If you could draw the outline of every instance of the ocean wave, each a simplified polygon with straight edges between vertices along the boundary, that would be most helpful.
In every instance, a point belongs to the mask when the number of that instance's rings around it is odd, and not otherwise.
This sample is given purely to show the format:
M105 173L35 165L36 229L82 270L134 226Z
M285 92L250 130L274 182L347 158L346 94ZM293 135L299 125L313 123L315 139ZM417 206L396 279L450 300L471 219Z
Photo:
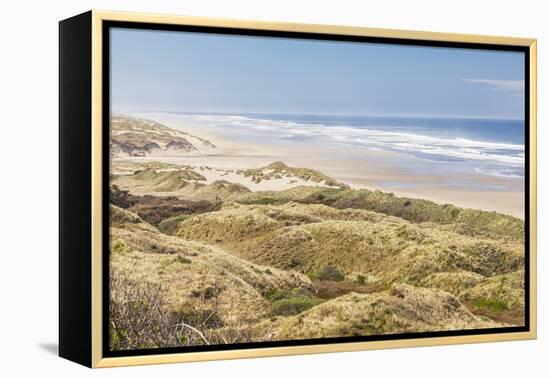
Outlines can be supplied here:
M323 141L368 148L372 149L406 153L412 156L437 161L458 161L497 164L499 168L485 169L481 166L475 169L480 173L502 176L515 177L523 168L525 157L523 144L506 143L471 139L458 136L450 136L428 135L412 131L396 131L392 129L385 129L384 125L363 127L340 124L304 123L288 120L282 120L250 117L241 115L193 115L195 119L205 122L213 126L246 128L252 131L260 132L267 137L282 140L309 140L318 138ZM423 129L419 123L418 130Z
M491 168L487 167L475 167L475 171L482 174L499 177L510 178L524 178L524 172L523 168L517 168L517 169L502 167L495 167Z

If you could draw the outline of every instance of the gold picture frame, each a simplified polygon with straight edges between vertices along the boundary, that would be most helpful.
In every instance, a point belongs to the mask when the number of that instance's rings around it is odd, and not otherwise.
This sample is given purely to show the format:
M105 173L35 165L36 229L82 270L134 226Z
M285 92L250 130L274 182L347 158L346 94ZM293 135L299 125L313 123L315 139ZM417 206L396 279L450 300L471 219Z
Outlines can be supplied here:
M536 279L537 166L536 105L536 64L537 44L536 39L444 33L345 26L266 22L154 14L100 11L94 10L60 23L60 139L61 190L60 215L60 356L91 367L106 367L290 355L473 343L535 339L537 334ZM393 40L427 41L431 42L523 47L528 54L528 110L525 114L529 129L528 177L529 219L529 234L524 237L529 248L526 252L526 268L528 272L528 329L516 332L442 336L419 338L345 342L339 343L286 346L141 355L104 356L104 296L103 285L105 281L104 254L104 228L106 220L104 212L104 181L107 177L104 168L104 89L105 67L103 38L106 25L111 22L223 28L246 30L363 37ZM82 217L89 217L88 223L75 223L69 207L88 193ZM85 193L70 192L69 177L76 169L84 170L80 188L88 188ZM79 138L89 147L89 155L81 158L78 151L65 147L65 142ZM75 127L75 121L89 125L79 125L81 131L68 131L70 124ZM68 239L70 233L87 236L78 240ZM68 66L72 63L81 65L82 71L77 72ZM87 346L75 351L80 340ZM72 163L67 161L71 153L74 158Z

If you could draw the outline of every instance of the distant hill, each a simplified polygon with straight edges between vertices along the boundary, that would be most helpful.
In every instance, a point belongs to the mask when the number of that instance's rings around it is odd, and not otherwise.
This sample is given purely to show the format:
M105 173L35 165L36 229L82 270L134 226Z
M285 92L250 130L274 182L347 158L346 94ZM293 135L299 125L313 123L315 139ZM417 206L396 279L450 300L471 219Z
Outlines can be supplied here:
M111 117L111 132L110 151L111 157L138 156L145 156L152 153L160 151L178 151L183 153L198 152L203 152L217 148L214 144L203 138L178 130L171 128L153 121L125 116Z

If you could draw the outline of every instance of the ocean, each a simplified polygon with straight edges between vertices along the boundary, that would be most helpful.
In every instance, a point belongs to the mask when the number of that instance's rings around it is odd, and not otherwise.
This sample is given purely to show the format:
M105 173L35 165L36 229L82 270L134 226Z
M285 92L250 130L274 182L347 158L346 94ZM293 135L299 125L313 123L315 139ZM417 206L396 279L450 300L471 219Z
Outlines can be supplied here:
M476 174L504 178L514 181L525 179L525 125L523 120L452 118L357 116L256 114L212 114L180 112L151 112L134 114L146 118L157 115L174 116L186 123L198 125L219 133L229 139L250 144L267 145L279 144L285 146L294 145L300 147L332 145L341 151L353 148L355 155L344 158L357 158L357 150L374 151L387 151L398 155L400 159L392 159L393 164L410 171L440 175Z
M229 129L242 140L249 142L265 139L272 143L322 143L393 152L405 155L419 164L423 162L449 163L455 171L458 167L462 171L502 177L523 179L525 168L525 133L524 122L520 120L478 119L403 117L293 115L240 114L236 115L197 115L189 115L211 127Z

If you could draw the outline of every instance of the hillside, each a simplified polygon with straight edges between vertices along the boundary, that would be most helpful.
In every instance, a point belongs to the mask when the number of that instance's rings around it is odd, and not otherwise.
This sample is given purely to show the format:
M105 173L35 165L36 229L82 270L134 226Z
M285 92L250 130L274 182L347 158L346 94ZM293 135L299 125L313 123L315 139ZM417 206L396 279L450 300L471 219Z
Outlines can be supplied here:
M449 204L441 205L428 200L400 197L377 190L351 189L319 172L302 168L295 168L276 162L258 170L253 169L245 171L221 171L216 174L215 169L202 166L196 167L154 162L146 163L132 163L123 161L113 164L113 171L119 173L112 177L112 183L137 195L154 194L158 196L172 196L197 200L212 200L219 199L235 201L244 204L270 204L275 205L296 202L306 204L320 204L339 209L360 209L393 216L415 223L434 223L443 225L451 231L466 235L519 240L523 240L524 230L524 222L520 219L495 212L461 208ZM295 184L288 185L282 190L251 190L250 187L280 180L296 180Z
M407 285L399 284L386 291L370 294L362 294L352 293L321 304L301 314L290 317L277 319L264 322L260 327L273 329L272 338L277 340L294 339L307 339L325 337L357 336L465 329L494 328L502 325L489 319L475 316L455 297L447 292L429 289L417 288Z
M336 188L321 188L304 186L278 191L255 192L244 195L238 201L247 204L282 204L292 201L307 204L321 204L340 209L363 209L394 216L416 223L422 223L426 222L442 224L457 232L467 235L484 235L490 237L502 237L523 240L524 230L524 222L520 219L495 212L472 209L466 209L448 204L438 204L428 200L395 196L393 193L387 193L377 190Z
M279 269L270 265L257 264L230 253L222 246L165 235L134 213L111 205L111 248L110 345L116 349L143 348L242 342L354 335L363 335L445 329L494 327L502 325L486 318L473 315L454 295L441 291L396 284L369 294L348 293L332 298L320 296L316 284L305 275L293 269Z
M148 321L180 321L203 329L209 339L220 338L215 333L221 325L228 328L228 338L232 329L239 328L242 324L255 323L264 317L269 307L264 295L274 289L311 288L311 282L307 277L292 271L288 272L251 263L229 254L217 247L164 235L136 215L126 210L111 206L111 244L110 265L113 272L111 298L114 327L111 331L111 343L122 349L135 347L144 342L150 347L173 346L175 341L172 337L163 338L159 335L150 335L144 339L128 322L139 322L137 309L128 308L128 301L139 299L144 296L153 301L165 319L153 313ZM194 336L192 330L187 336L190 342ZM137 332L133 336L128 332Z
M119 348L173 346L400 333L462 329L490 328L524 324L524 224L522 220L498 213L438 204L425 200L399 197L378 191L352 189L319 172L275 162L264 167L245 170L214 168L209 166L126 159L114 161L111 168L111 219L112 317L117 319L111 330L111 344ZM283 187L279 190L258 190L266 187ZM148 303L136 307L129 303Z
M521 307L523 303L507 303L522 295L522 286L510 279L498 286L499 294L488 294L488 289L482 290L492 282L511 273L515 278L523 267L523 243L518 240L502 240L480 236L464 235L444 226L434 223L418 225L400 218L360 209L336 209L323 205L309 205L294 203L289 203L282 205L225 205L219 211L196 215L181 222L174 228L174 234L188 240L197 240L221 246L236 255L253 262L283 269L294 269L313 277L327 267L334 267L348 279L352 281L361 276L365 282L374 283L383 288L397 282L446 290L464 298L467 304L484 306L478 299L482 297L490 301L506 302L506 310ZM510 284L514 289L507 289Z
M112 158L126 157L131 156L144 156L161 151L174 151L182 153L209 151L216 148L214 144L203 138L189 134L185 132L171 128L153 121L125 116L112 117L110 128L111 133L110 146L110 153Z

